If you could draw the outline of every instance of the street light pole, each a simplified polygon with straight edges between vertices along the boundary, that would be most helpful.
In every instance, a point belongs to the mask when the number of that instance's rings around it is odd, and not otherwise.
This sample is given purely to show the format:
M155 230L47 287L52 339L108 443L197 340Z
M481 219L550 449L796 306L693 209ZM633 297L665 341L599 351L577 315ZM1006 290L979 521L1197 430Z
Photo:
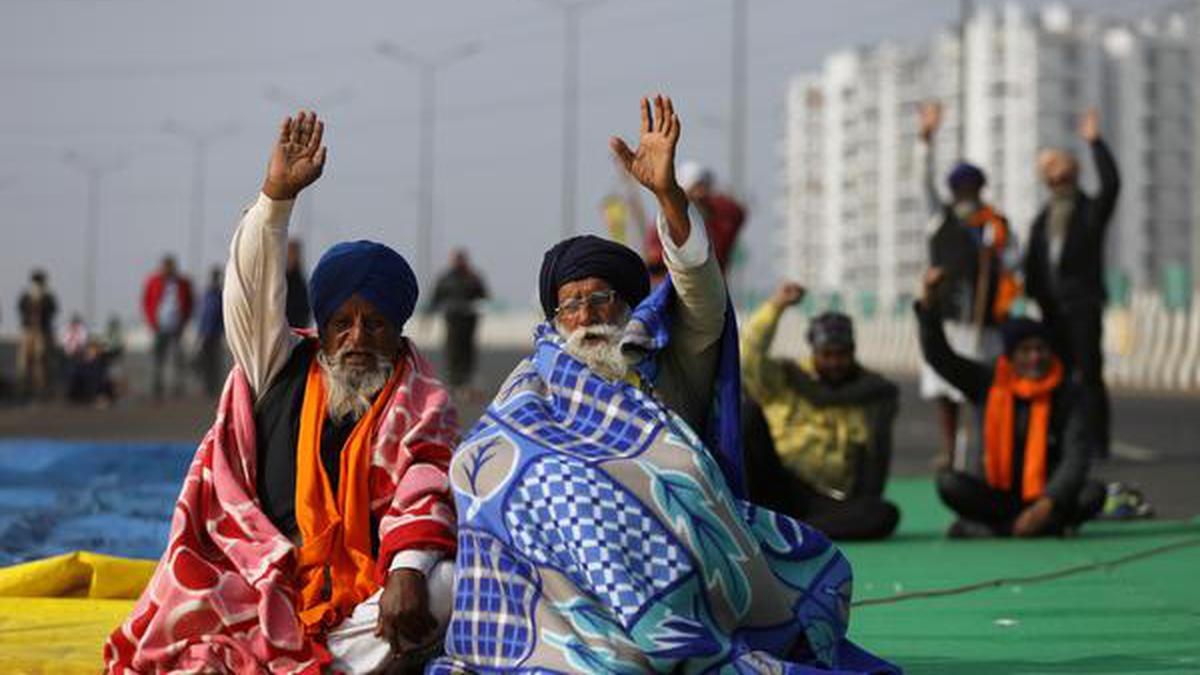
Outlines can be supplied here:
M748 102L748 0L733 0L731 72L730 147L730 181L736 194L744 197L746 190L747 112Z
M86 180L86 215L84 232L83 283L84 316L89 326L96 327L96 294L98 286L98 264L99 230L101 210L101 196L102 180L105 174L121 168L121 163L104 164L93 158L88 157L76 151L68 151L63 158L66 163L82 173Z
M563 238L572 237L577 231L577 201L579 126L579 61L580 19L582 11L596 6L604 0L541 0L547 5L562 10L564 18L563 96L561 192L561 233Z
M377 51L382 55L415 68L419 78L419 96L420 100L418 178L417 268L416 272L420 283L424 285L431 281L433 259L433 235L435 215L435 181L436 173L435 154L437 74L439 70L479 52L478 43L467 43L432 58L414 52L392 42L384 41L377 46Z
M205 204L208 151L212 144L235 133L236 129L231 122L212 129L201 129L186 127L174 121L169 121L163 125L164 132L177 136L189 144L192 151L192 182L189 212L189 220L186 241L186 269L197 279L203 279L204 250L205 246L205 221L206 213Z

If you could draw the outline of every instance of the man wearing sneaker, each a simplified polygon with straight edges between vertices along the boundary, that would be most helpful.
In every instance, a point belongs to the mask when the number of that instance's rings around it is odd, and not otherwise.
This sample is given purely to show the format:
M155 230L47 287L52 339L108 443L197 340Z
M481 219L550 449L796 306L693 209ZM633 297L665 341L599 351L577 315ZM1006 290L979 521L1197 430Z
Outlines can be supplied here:
M960 518L947 533L953 537L983 535L1030 537L1067 534L1097 514L1105 499L1104 486L1088 479L1089 463L1097 437L1078 388L1065 378L1062 361L1052 352L1049 332L1042 323L1026 319L1012 319L1001 327L1005 352L992 367L963 357L949 347L938 311L931 299L944 274L933 267L925 276L923 294L916 306L923 357L938 374L959 389L979 411L980 423L962 464L938 473L937 486L940 497Z

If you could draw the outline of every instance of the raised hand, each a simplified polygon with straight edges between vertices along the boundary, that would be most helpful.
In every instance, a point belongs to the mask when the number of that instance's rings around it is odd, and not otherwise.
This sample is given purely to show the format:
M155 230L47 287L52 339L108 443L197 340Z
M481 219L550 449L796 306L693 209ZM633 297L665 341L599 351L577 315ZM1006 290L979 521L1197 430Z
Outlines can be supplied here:
M1091 143L1099 139L1101 134L1100 125L1100 117L1097 108L1091 107L1085 112L1080 121L1079 134L1086 142Z
M794 282L787 281L780 284L774 293L771 298L771 302L781 309L785 309L802 302L807 292L803 286Z
M272 151L262 192L272 199L281 200L295 199L299 192L319 178L323 170L326 157L326 148L321 145L324 123L318 119L316 113L309 111L301 111L294 117L285 118L280 127L280 133Z
M921 138L926 142L930 142L940 125L942 112L942 105L938 102L933 101L920 104L919 111L919 133Z
M945 275L944 269L937 267L931 267L925 273L922 282L922 290L919 302L922 308L929 309L933 300L934 295L944 279Z
M609 145L620 164L635 180L661 198L682 191L675 179L674 163L676 148L680 135L680 122L674 111L671 99L660 94L653 98L653 113L650 99L641 99L641 124L638 148L632 151L621 138L613 137Z

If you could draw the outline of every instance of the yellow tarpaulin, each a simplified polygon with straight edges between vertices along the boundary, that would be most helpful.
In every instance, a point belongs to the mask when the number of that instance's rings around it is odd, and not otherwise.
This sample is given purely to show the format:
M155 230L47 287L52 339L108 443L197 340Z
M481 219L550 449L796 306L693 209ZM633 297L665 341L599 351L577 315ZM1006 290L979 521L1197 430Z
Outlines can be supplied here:
M97 673L102 670L101 652L104 640L130 612L136 599L150 579L156 565L155 561L125 559L85 552L77 552L0 569L0 673L11 674L39 673L54 674Z

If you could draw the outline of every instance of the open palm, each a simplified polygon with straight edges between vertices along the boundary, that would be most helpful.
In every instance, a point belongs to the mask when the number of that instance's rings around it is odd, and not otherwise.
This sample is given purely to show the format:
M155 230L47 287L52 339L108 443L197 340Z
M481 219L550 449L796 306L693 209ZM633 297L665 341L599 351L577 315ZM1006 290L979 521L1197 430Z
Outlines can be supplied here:
M293 199L299 192L319 178L323 170L326 157L326 148L321 145L324 126L315 113L302 111L296 116L285 119L281 125L280 134L273 148L263 191L270 197L280 199Z
M661 195L678 188L675 177L674 168L675 153L680 134L680 122L674 111L671 99L658 94L653 100L653 113L650 99L641 99L641 124L638 148L632 151L622 139L615 137L611 139L610 145L616 157L626 171L642 185L656 194Z

